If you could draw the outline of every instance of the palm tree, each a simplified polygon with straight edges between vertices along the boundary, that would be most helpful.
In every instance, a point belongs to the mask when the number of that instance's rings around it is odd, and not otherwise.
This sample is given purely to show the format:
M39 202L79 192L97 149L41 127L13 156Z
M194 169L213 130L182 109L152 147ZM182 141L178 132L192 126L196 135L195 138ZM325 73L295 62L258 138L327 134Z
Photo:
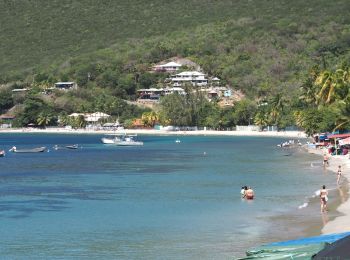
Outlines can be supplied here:
M50 124L50 123L52 119L52 115L45 113L40 113L37 119L37 124L40 126L44 126L44 127L49 124Z
M314 84L314 79L308 78L307 80L300 88L302 92L300 99L304 101L306 104L313 105L317 104L317 89L315 85Z
M263 127L268 125L268 121L267 114L262 111L257 112L254 118L254 124L255 124L262 128Z
M345 128L350 125L350 95L348 95L348 96L344 101L340 101L338 105L338 106L340 109L340 116L337 120L336 123L336 127L332 130L335 131L338 129L342 129Z
M276 124L278 121L280 114L283 112L285 104L285 100L282 94L280 93L278 93L271 99L270 104L270 111L271 121Z
M151 113L150 111L149 117L150 123L151 121L151 125L153 128L155 124L157 124L155 123L159 121L159 116L156 112L152 111Z
M151 123L150 116L150 112L144 112L141 117L142 122L144 126L150 126L150 121Z
M320 104L322 103L327 104L333 103L336 99L344 99L348 93L349 89L348 84L350 82L349 69L339 69L335 71L324 70L326 71L321 72L319 76L315 79L315 85L321 88L317 95L317 103Z

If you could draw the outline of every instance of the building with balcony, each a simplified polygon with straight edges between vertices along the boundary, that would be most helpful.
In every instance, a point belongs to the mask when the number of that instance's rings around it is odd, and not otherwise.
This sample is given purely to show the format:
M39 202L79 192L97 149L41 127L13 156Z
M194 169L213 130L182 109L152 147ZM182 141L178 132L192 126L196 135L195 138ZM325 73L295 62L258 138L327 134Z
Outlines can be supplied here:
M185 71L180 73L179 73L170 77L170 80L173 87L180 87L186 84L190 84L193 86L204 86L208 85L208 79L206 75L200 72L196 71Z

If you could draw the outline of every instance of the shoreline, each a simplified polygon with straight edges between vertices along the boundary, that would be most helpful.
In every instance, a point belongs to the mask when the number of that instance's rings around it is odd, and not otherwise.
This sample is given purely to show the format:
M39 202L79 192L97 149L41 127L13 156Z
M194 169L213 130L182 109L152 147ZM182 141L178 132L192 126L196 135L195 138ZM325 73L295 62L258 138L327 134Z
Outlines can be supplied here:
M200 136L235 136L274 137L297 138L305 138L307 137L305 133L300 131L268 131L264 132L252 131L230 131L208 130L184 131L169 131L165 130L145 129L138 129L110 130L83 129L79 129L53 128L40 129L32 128L13 128L9 129L8 128L4 129L0 129L0 133L38 133L71 134L129 134L152 135L172 135L179 136L183 135Z
M321 232L322 235L338 233L346 232L350 231L350 223L348 219L350 215L350 200L348 199L350 195L350 190L348 190L347 199L341 202L339 206L335 210L341 214L332 220L328 222L322 227ZM342 178L340 187L345 185L347 185L343 183L350 181L350 162L349 155L338 155L334 156L331 156L329 160L329 165L326 170L332 171L335 175L334 178L336 183L336 176L338 165L342 165ZM323 156L324 150L322 149L311 149L307 149L308 152L316 155Z

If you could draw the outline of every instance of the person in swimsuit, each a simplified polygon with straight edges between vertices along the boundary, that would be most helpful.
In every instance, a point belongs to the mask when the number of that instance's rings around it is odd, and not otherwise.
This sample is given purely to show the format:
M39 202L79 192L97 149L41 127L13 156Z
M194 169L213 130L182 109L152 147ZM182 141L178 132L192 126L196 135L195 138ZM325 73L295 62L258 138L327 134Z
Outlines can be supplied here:
M252 187L248 187L248 188L245 193L245 198L250 200L254 199L254 193L253 189L250 188Z
M329 163L327 154L325 153L323 157L323 165L326 166L326 165L329 166Z
M339 185L341 176L342 174L341 165L338 166L337 177L337 185Z
M328 196L328 192L325 185L323 185L321 190L320 191L320 196L321 208L321 212L323 212L327 211L327 206Z

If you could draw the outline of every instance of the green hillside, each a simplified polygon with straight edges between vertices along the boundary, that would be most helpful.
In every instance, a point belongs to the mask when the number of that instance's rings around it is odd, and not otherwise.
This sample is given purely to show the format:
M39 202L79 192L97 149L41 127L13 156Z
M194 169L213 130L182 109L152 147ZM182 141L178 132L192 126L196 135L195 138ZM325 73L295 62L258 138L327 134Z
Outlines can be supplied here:
M129 39L141 39L175 31L191 33L196 27L219 22L231 21L244 25L239 30L227 31L226 36L232 39L231 47L247 36L254 42L257 36L270 31L284 31L287 36L291 34L301 34L300 30L308 31L309 27L326 25L349 24L349 18L348 13L350 9L348 1L344 0L331 1L317 0L305 1L237 0L205 1L199 0L181 1L183 0L165 1L160 0L150 1L135 0L105 1L83 0L78 1L58 0L25 0L21 1L1 0L0 5L0 74L13 70L17 72L35 67L39 65L48 65L56 61L63 61L70 57L107 47L113 44L123 43ZM202 44L204 48L211 48L214 46L206 46L205 40ZM319 44L329 44L329 37L324 42Z
M11 99L8 89L1 103L0 110L4 111L16 103L24 106L20 125L33 121L38 113L54 115L98 110L120 116L124 119L140 116L144 111L129 105L122 100L135 100L136 89L153 87L163 82L165 75L148 73L151 65L173 57L187 58L199 64L206 73L220 78L222 84L242 91L249 99L228 110L218 109L214 103L201 105L202 118L197 111L187 110L197 115L187 115L189 125L197 124L214 126L219 120L225 127L247 123L254 116L259 116L260 122L284 126L293 124L293 111L315 103L300 103L298 98L304 94L300 92L300 87L307 88L325 70L347 69L350 62L350 5L347 0L293 0L228 0L206 1L201 0L147 1L136 0L122 1L108 1L28 0L18 1L2 0L0 6L0 83L16 83L12 87L28 87L32 89L29 99ZM79 90L68 93L54 93L49 97L39 97L40 90L58 81L77 81ZM283 113L274 111L270 106L265 112L256 107L256 100L267 100L272 104L280 104L281 99L287 101ZM319 86L313 89L319 103ZM34 103L38 107L35 113L31 110ZM193 96L193 101L202 99ZM265 120L262 116L270 118Z

